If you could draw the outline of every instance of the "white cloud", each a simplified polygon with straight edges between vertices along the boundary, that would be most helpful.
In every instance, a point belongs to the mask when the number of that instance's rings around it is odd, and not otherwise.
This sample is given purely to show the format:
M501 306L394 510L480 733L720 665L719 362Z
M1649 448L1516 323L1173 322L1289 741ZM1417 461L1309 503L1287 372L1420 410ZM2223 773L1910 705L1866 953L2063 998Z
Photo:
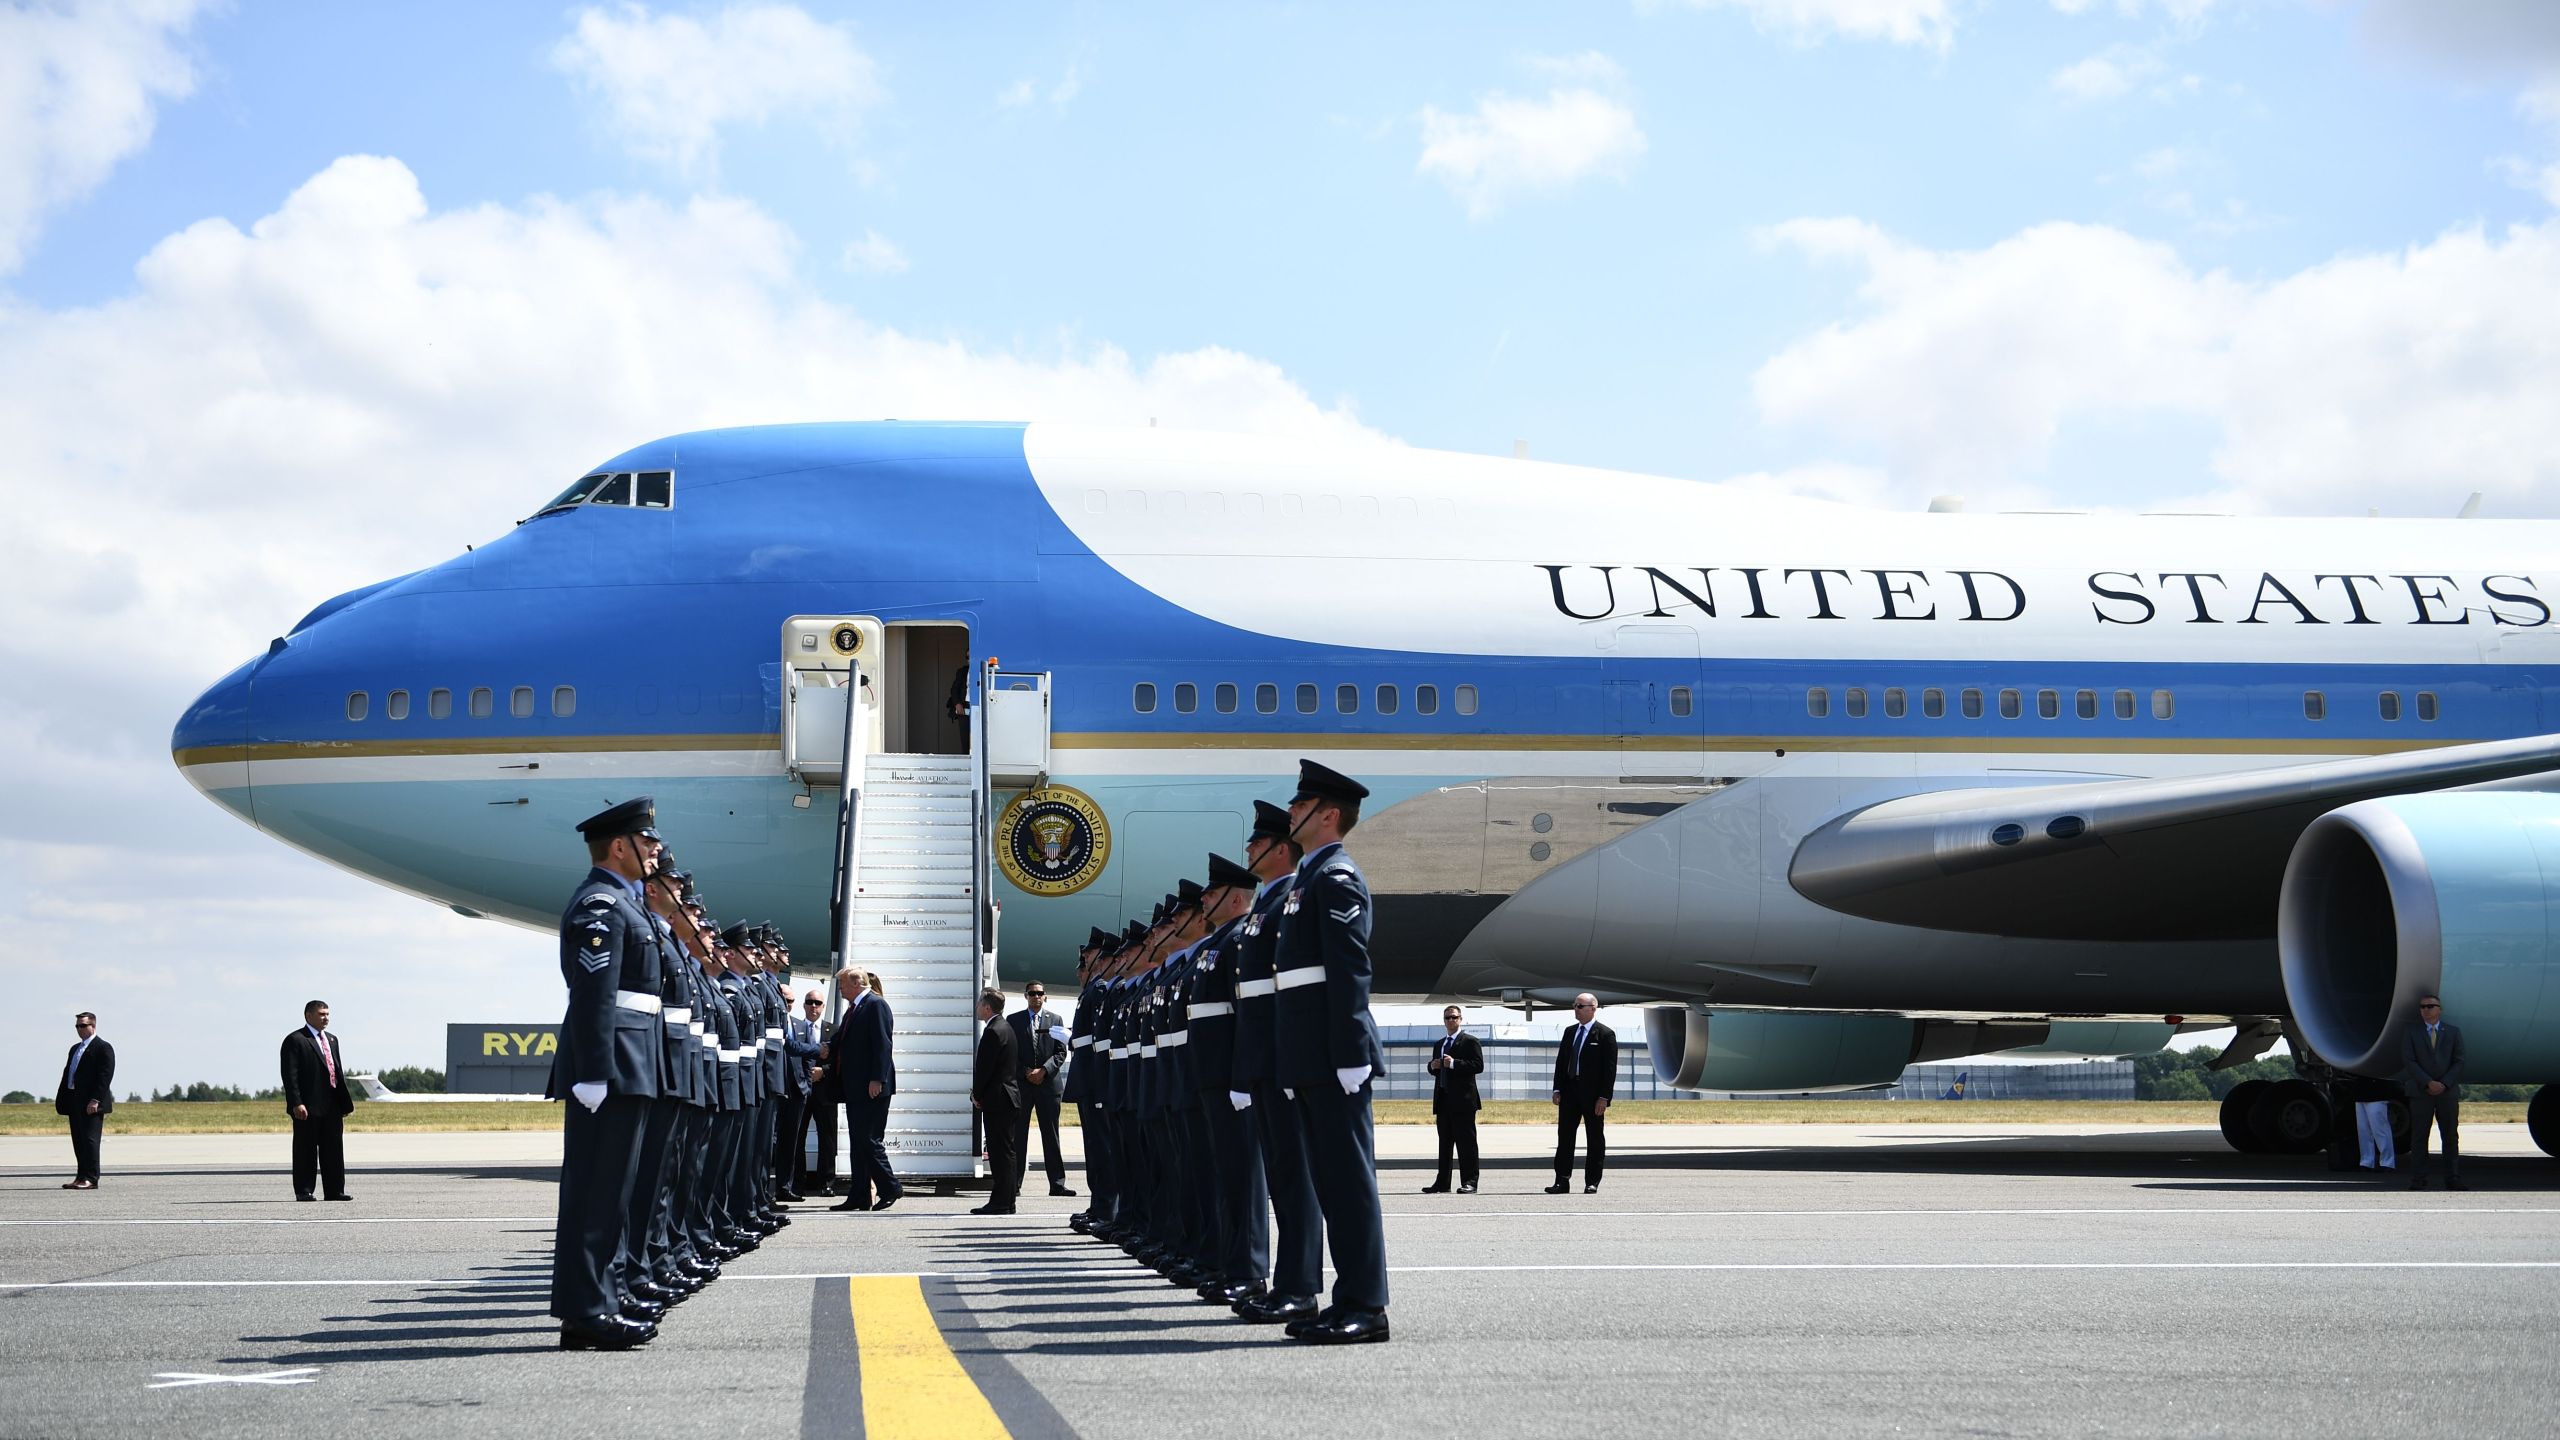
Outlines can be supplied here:
M2210 472L2195 478L2222 506L2290 512L2405 507L2413 490L2490 491L2509 514L2560 507L2560 351L2549 344L2548 316L2560 313L2560 220L2491 233L2461 228L2398 254L2347 256L2264 283L2193 271L2172 249L2104 227L2053 223L2030 228L1980 251L1932 251L1896 240L1863 221L1795 220L1769 233L1770 244L1859 268L1861 314L1800 340L1766 362L1754 377L1754 397L1765 420L1870 444L1910 494L2032 483L2065 430L2122 421L2198 423L2212 434Z
M1038 418L1366 435L1353 415L1314 400L1269 362L1219 347L1141 358L1105 344L993 349L905 334L828 300L800 278L796 237L751 203L610 198L434 209L400 161L352 156L332 164L251 226L207 219L165 239L138 264L130 292L98 305L50 311L0 297L0 493L21 562L0 568L0 672L0 914L19 956L0 1058L61 1053L60 1019L83 1005L102 1011L137 1088L199 1078L257 1081L260 1062L241 1037L282 1034L307 992L334 996L364 1063L435 1062L460 997L497 1019L555 1014L559 991L548 938L454 918L256 840L185 787L167 757L168 727L196 691L329 594L441 560L499 532L595 460L651 437L700 426L864 416ZM368 957L363 985L346 985L348 954ZM175 645L155 661L134 646Z
M0 7L0 276L19 268L48 214L87 195L123 160L149 143L159 102L184 98L194 91L194 68L176 43L201 8L202 0L40 0Z
M2162 67L2158 57L2142 47L2119 45L2058 70L2049 79L2052 88L2071 100L2093 103L2121 98L2159 73Z
M1878 40L1944 50L1952 44L1956 23L1954 0L1639 0L1639 9L1651 9L1674 2L1691 9L1738 9L1747 13L1756 27L1809 44L1832 34L1855 40Z
M840 256L841 267L851 273L881 275L902 273L909 269L909 260L899 247L875 230L866 230L863 238L846 244Z
M1632 109L1622 100L1588 87L1557 87L1538 100L1497 93L1481 96L1472 114L1452 114L1427 106L1420 114L1423 146L1415 170L1438 180L1465 202L1471 218L1484 219L1518 196L1562 191L1590 175L1621 177L1647 146ZM1563 60L1531 63L1564 66L1583 76L1615 77L1615 65L1595 53Z
M553 48L552 63L606 103L610 126L630 152L690 175L715 166L721 132L739 125L762 125L784 114L802 116L835 144L851 144L863 113L885 99L873 62L843 26L822 23L794 5L738 4L721 9L706 23L687 16L654 14L637 3L610 8L590 7L578 12L573 30Z
M1027 108L1044 97L1041 85L1029 76L1015 81L997 94L994 102L999 108L1014 109ZM1048 86L1044 98L1054 109L1063 110L1080 95L1082 87L1080 66L1071 63L1057 82Z

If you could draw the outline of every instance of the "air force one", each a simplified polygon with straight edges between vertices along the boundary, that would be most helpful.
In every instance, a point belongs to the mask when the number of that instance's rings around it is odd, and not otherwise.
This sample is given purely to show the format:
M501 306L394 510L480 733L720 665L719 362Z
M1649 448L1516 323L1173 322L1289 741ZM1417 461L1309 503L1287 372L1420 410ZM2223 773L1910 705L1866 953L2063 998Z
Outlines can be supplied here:
M463 913L548 928L585 863L571 824L614 800L652 792L670 844L720 913L776 920L804 956L842 942L872 969L1002 951L1007 978L1067 979L1077 938L1141 915L1211 850L1239 853L1255 798L1286 800L1302 754L1361 777L1374 791L1350 846L1374 884L1380 995L1554 1004L1580 990L1644 1005L1656 1069L1684 1088L1787 1091L1889 1084L1909 1062L1993 1051L2155 1049L2180 1025L2239 1024L2244 1054L2290 1039L2304 1079L2235 1090L2223 1127L2242 1149L2313 1148L2325 1140L2332 1073L2393 1074L2417 994L2434 989L2466 1030L2471 1081L2560 1079L2560 714L2560 523L1881 512L1718 485L1402 447L1074 426L889 423L770 426L671 436L611 458L491 545L327 601L192 704L174 731L175 761L206 796L289 845ZM2535 1104L2536 1139L2560 1144L2560 1105Z

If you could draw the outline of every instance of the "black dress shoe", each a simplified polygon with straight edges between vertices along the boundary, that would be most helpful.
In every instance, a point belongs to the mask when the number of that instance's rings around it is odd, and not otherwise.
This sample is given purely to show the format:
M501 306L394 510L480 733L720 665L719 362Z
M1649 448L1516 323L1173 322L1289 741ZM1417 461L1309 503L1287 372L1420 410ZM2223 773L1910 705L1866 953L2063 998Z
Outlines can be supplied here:
M802 1203L805 1197L801 1193L791 1190L783 1190L776 1193L776 1201L792 1203Z
M1053 1197L1069 1198L1076 1197L1079 1192L1063 1183L1051 1183L1048 1194Z
M968 1213L975 1215L1004 1216L1017 1214L1016 1207L1010 1203L1000 1204L990 1200L988 1204L972 1208Z
M643 1279L633 1282L629 1287L629 1292L635 1299L654 1304L663 1305L675 1298L676 1292L652 1279Z
M679 1270L702 1286L720 1277L721 1267L716 1260L696 1259L679 1263Z
M335 1202L347 1202L352 1200L352 1195L345 1193L325 1195L323 1200Z
M847 1198L835 1205L828 1207L830 1211L839 1212L868 1210L871 1206L867 1198L855 1196Z
M1186 1260L1178 1260L1163 1273L1168 1282L1180 1288L1195 1289L1215 1278L1214 1273Z
M1594 1182L1585 1185L1584 1190L1584 1194L1596 1194L1599 1188L1598 1183Z
M1570 1193L1570 1185L1561 1181L1544 1188L1544 1193L1554 1195L1566 1194Z
M1441 1194L1450 1193L1450 1186L1445 1183L1436 1183L1422 1187L1418 1193L1427 1194Z
M1233 1308L1238 1317L1249 1323L1293 1323L1315 1318L1320 1312L1314 1297L1273 1294L1266 1293L1237 1302Z
M317 1202L317 1196L309 1193L297 1193L294 1198L298 1202ZM64 1188L73 1188L67 1184Z
M1461 1194L1473 1194L1478 1192L1478 1185L1473 1182L1465 1182L1458 1187L1456 1193Z
M716 1267L719 1263L735 1260L743 1251L738 1247L719 1241L715 1241L706 1247L707 1253L713 1257L712 1262Z
M1091 1226L1090 1217L1084 1212L1078 1212L1068 1217L1068 1226L1075 1232L1081 1234L1089 1234Z
M884 1211L890 1208L903 1196L903 1188L878 1200L871 1208L876 1211Z
M1344 1309L1332 1319L1295 1332L1295 1338L1311 1344L1360 1344L1386 1342L1390 1337L1388 1318L1383 1310Z
M563 1321L559 1348L566 1350L625 1350L646 1343L656 1335L655 1326L634 1323L612 1316L587 1320Z
M634 1298L625 1300L620 1309L621 1318L631 1322L652 1325L664 1317L666 1306Z
M1310 1330L1332 1323L1341 1312L1338 1306L1326 1306L1315 1315L1290 1322L1284 1326L1284 1333L1293 1338L1299 1338Z
M1208 1286L1204 1286L1205 1293L1202 1298L1215 1303L1221 1303L1232 1307L1239 1302L1259 1296L1263 1291L1263 1286L1253 1282L1231 1282L1221 1285L1214 1281Z

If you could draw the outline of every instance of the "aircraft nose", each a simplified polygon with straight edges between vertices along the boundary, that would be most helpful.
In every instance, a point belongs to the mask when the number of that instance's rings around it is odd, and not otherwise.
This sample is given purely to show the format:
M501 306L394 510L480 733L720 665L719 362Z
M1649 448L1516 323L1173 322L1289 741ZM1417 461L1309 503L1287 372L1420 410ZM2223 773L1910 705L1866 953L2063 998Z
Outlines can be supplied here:
M209 687L188 706L175 725L171 740L173 760L189 783L213 801L253 825L256 821L250 782L250 748L256 737L255 716L252 700L255 674L267 656L244 663Z

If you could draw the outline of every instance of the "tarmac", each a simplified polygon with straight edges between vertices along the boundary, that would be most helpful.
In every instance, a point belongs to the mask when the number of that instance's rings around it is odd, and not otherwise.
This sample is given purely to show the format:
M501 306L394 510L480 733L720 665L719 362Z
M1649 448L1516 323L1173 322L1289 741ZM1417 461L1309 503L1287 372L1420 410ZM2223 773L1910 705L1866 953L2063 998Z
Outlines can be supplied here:
M66 1193L67 1140L0 1139L0 1437L181 1436L1155 1436L1958 1435L2547 1435L2560 1352L2560 1169L2510 1124L2466 1129L2466 1194L2326 1171L2317 1159L2236 1156L2208 1129L2090 1126L1625 1126L1600 1193L1548 1197L1550 1135L1537 1127L1487 1127L1483 1192L1429 1196L1431 1131L1396 1125L1379 1132L1396 1338L1383 1346L1316 1350L1237 1322L1062 1224L1078 1201L1045 1197L1036 1168L1019 1216L977 1217L920 1187L888 1213L831 1214L818 1205L670 1317L658 1342L633 1354L562 1353L545 1310L557 1137L539 1133L350 1135L352 1205L292 1203L282 1136L109 1137L103 1188Z

